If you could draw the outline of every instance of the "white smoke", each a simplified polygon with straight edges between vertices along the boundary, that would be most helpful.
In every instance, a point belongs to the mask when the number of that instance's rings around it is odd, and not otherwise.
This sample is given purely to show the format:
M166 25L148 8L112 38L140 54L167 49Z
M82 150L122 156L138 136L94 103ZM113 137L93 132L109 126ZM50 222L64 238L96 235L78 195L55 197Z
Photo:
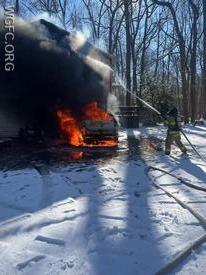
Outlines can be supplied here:
M119 121L119 117L118 119L117 114L119 111L119 103L117 97L113 94L109 94L107 100L107 108L108 112L112 114L115 118L118 123L119 124L120 124Z
M69 43L72 49L73 50L79 52L81 49L85 44L87 40L84 34L78 31L73 31L75 32L71 32L69 38L68 36Z

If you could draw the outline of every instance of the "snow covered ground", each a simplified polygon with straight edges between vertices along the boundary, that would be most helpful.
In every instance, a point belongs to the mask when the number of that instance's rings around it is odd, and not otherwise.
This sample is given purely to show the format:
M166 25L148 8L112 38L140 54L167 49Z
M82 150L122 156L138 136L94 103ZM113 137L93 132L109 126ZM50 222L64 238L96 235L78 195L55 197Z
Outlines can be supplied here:
M188 146L190 159L184 159L180 156L180 152L175 147L171 157L166 156L161 152L150 152L146 149L140 157L135 151L130 154L127 150L111 158L103 159L67 162L50 165L40 162L31 165L26 168L0 171L0 274L4 275L23 274L33 274L110 275L116 274L121 275L148 275L157 273L193 240L204 234L205 230L199 220L160 189L156 188L153 183L159 184L177 196L202 216L206 218L206 193L191 189L175 178L155 170L148 170L149 166L161 168L195 184L206 187L206 164L192 152ZM172 271L176 274L204 274L205 268L206 246L204 243ZM166 130L162 127L152 127L138 130L120 131L120 141L125 144L129 138L139 140L141 136L154 136L164 140ZM202 155L206 157L206 127L187 127L185 131Z

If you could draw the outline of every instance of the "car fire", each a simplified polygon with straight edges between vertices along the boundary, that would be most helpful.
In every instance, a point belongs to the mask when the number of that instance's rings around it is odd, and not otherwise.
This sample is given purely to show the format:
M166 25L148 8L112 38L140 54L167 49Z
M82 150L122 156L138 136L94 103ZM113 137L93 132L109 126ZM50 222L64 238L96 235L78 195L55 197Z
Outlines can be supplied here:
M113 116L98 106L98 103L94 101L86 105L81 111L81 115L77 115L69 109L63 110L58 110L57 115L59 122L61 132L62 136L66 138L69 145L77 146L94 147L102 146L105 147L113 147L118 145L117 133L118 131L118 125Z

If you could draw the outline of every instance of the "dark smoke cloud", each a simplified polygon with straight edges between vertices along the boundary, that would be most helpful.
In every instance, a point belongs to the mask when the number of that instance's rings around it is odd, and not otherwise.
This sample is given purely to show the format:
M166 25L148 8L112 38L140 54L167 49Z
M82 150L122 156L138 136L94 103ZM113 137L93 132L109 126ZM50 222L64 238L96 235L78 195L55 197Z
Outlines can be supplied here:
M96 60L94 62L89 58L83 58L76 52L70 46L67 32L58 28L54 25L43 20L35 23L27 23L19 19L15 24L15 39L14 43L15 51L15 70L12 72L5 72L4 65L4 28L2 19L0 22L0 83L0 106L1 110L6 109L15 113L18 117L24 121L36 121L42 129L53 129L56 114L55 113L56 108L73 108L78 114L84 105L94 100L98 101L101 106L105 107L107 88L105 85L105 71L108 71L107 78L111 70Z

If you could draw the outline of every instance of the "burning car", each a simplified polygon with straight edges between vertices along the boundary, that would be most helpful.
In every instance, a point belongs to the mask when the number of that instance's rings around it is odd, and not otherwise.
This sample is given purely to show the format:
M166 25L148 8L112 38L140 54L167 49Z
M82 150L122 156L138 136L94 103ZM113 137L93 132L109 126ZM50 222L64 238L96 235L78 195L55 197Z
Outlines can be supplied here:
M60 110L56 113L59 119L60 130L63 135L67 140L68 144L75 146L88 146L86 147L103 146L110 147L117 146L118 142L118 124L113 115L110 114L98 106L98 102L91 102L81 111L81 115L75 115L75 113L68 109L64 111Z
M84 140L86 144L92 144L95 146L99 146L97 145L104 146L117 146L118 144L118 125L116 120L114 119L113 119L108 121L98 120L95 121L89 120L84 121L83 125L84 129L85 136Z

